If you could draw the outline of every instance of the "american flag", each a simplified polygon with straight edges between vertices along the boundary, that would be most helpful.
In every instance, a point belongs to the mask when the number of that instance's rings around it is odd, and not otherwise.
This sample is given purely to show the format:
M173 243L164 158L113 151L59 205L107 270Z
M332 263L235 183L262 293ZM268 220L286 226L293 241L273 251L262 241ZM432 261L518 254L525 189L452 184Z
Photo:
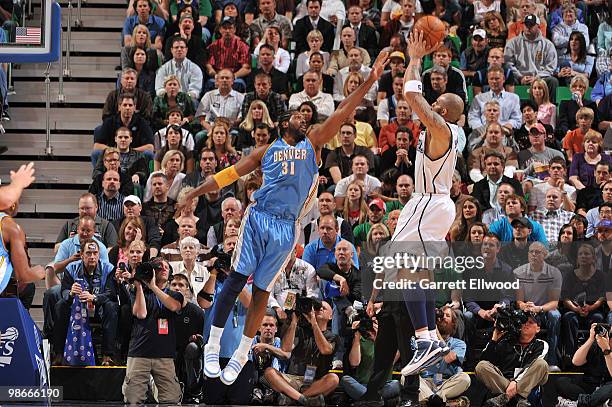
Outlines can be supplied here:
M41 43L41 28L27 27L16 27L16 38L15 42L19 44L37 44L37 45Z

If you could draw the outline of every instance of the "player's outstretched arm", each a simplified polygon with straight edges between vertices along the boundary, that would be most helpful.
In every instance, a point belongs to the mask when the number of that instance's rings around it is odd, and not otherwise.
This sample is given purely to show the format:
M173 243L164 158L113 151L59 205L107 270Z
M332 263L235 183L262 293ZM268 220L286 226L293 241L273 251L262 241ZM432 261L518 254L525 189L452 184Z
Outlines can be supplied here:
M9 244L10 252L10 258L16 278L19 283L27 283L39 281L45 278L45 272L42 266L38 265L30 268L28 253L26 251L26 241L24 232L20 227L13 219L5 218L3 222L2 232Z
M260 166L264 154L268 147L268 144L255 149L247 156L241 158L235 165L231 166L208 178L199 186L190 192L182 201L177 204L176 215L180 216L181 211L185 206L190 205L192 200L196 197L215 191L232 184L241 177L253 171Z
M404 98L421 121L427 128L432 136L427 144L426 151L427 155L433 158L437 158L443 155L448 149L451 136L450 131L443 117L434 111L422 94L422 86L420 72L423 57L429 54L439 48L440 44L428 49L421 30L417 32L413 31L410 35L408 43L408 52L410 59L409 64L405 72L404 85Z
M366 81L341 103L331 116L320 126L316 126L309 132L308 137L314 146L321 147L333 139L340 129L342 125L353 111L355 110L369 90L382 74L386 65L388 64L388 52L381 52L377 58Z
M13 204L17 203L24 189L28 187L35 179L34 174L34 163L30 162L29 164L23 165L16 171L10 171L11 185L0 187L0 211L10 208Z

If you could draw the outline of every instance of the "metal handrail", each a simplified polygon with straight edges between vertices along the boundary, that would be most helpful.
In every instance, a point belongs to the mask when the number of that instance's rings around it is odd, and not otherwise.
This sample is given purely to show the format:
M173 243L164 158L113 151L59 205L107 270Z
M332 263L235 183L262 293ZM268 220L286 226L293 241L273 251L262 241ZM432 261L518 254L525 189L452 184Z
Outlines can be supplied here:
M75 26L77 27L81 27L82 25L82 21L81 17L82 17L81 13L82 5L82 0L77 0L77 19L75 22Z
M68 0L68 15L67 28L66 51L66 66L64 70L64 74L67 78L71 76L71 39L72 17L72 12L73 8L71 0Z
M58 101L60 103L65 103L64 86L64 75L63 54L64 50L63 35L63 27L60 31L60 43L62 48L60 52L59 59L59 78Z
M44 70L45 80L45 105L46 127L46 143L45 152L48 156L53 154L53 147L51 146L50 123L50 78L51 62L49 62L45 71Z

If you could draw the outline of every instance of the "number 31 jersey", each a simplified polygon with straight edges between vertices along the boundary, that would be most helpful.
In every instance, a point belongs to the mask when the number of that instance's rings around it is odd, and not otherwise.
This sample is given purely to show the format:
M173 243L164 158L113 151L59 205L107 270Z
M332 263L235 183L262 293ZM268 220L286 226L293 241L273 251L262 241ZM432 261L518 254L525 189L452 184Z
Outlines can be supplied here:
M263 183L260 189L253 193L252 200L256 209L281 218L294 221L302 218L310 209L315 200L318 184L318 166L316 162L316 154L311 141L307 138L298 142L295 146L291 146L280 137L267 148L262 160Z

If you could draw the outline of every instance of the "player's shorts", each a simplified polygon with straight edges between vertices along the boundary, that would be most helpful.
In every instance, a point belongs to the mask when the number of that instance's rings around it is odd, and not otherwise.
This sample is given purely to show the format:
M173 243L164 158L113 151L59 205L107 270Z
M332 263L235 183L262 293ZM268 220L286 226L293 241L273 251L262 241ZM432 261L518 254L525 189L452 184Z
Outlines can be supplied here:
M266 291L270 291L278 275L286 266L297 241L297 234L296 222L259 211L251 205L247 208L241 224L236 247L233 254L232 264L235 271L246 276L254 275L253 283L259 288Z
M424 193L415 193L402 210L399 217L395 232L392 238L392 242L404 242L408 241L419 242L437 242L444 241L455 219L456 210L455 205L449 195Z

